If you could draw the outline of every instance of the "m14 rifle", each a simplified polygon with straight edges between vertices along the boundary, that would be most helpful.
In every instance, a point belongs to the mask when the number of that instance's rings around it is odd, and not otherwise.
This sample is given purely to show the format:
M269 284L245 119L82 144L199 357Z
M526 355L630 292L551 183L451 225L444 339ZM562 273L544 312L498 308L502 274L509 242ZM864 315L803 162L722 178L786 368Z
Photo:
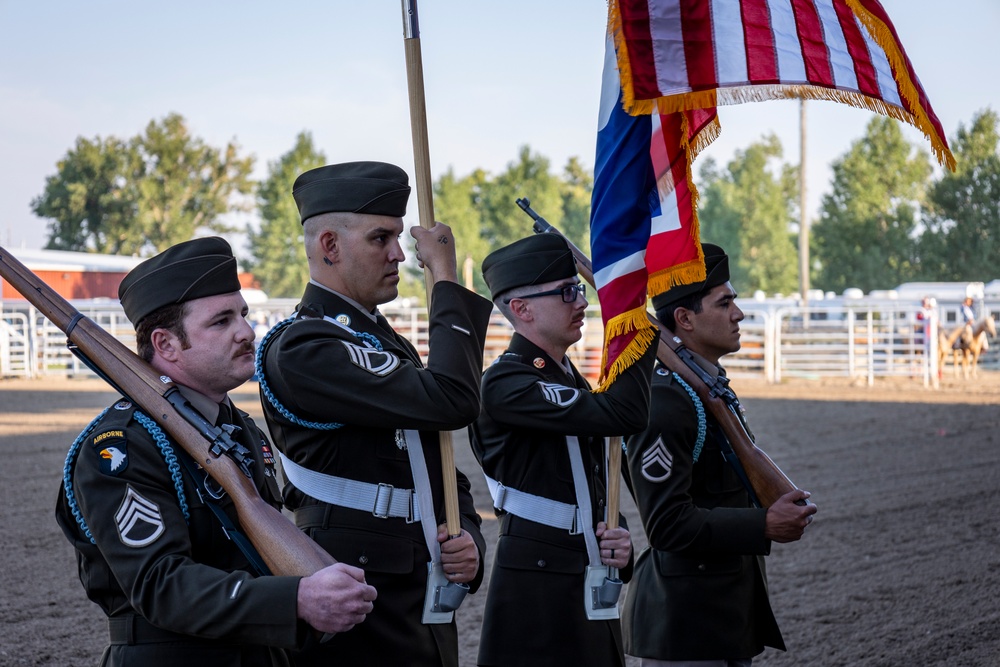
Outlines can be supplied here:
M669 328L650 314L649 319L661 332L657 357L661 363L691 386L719 424L733 448L762 507L769 507L781 496L797 488L778 466L757 446L743 416L741 407L726 378L714 378L696 363L691 354ZM563 234L530 208L530 200L521 198L515 201L534 221L533 229L537 233ZM591 260L570 241L566 240L576 259L580 275L596 289ZM803 505L809 501L798 501Z

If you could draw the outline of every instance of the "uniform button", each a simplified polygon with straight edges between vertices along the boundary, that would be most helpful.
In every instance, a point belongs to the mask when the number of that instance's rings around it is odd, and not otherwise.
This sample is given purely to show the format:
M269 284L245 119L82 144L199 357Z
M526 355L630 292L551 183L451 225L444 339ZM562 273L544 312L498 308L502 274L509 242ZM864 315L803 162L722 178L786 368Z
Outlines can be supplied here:
M545 568L547 564L545 560L538 560L536 565L540 568Z
M599 464L595 464L594 468L594 472L595 474L599 474L600 472L600 466Z
M605 503L604 499L603 498L598 500L598 507L603 508Z
M697 569L700 571L704 571L706 570L706 566L704 563L697 565Z
M368 564L368 560L369 560L367 556L363 555L359 557L358 562L362 565Z

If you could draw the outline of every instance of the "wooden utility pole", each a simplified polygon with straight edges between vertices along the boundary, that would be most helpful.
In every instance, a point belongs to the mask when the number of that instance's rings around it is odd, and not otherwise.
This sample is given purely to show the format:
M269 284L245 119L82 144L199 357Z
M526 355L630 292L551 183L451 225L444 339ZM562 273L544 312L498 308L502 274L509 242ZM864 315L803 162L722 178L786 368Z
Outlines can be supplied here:
M803 308L808 306L808 293L810 288L809 271L809 225L807 209L806 160L806 99L801 99L800 104L800 220L799 243L799 266L800 290Z

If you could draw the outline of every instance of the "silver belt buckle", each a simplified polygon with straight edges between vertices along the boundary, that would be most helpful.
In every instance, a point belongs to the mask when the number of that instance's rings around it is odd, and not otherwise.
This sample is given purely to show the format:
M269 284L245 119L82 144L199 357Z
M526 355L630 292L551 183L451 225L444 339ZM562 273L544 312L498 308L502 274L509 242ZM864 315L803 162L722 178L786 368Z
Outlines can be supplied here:
M385 519L390 518L391 501L394 489L394 486L390 484L380 483L379 482L374 503L372 513L376 518ZM387 490L388 494L383 494L383 490ZM383 502L383 496L385 499Z

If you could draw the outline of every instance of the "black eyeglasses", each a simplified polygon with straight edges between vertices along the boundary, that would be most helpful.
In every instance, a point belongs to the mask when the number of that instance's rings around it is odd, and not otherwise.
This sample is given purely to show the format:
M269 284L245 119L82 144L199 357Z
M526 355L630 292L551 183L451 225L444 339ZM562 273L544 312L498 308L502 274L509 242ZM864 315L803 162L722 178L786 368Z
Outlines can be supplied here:
M578 295L586 297L586 284L571 284L560 288L533 294L505 298L503 302L509 304L514 298L524 299L555 295L560 295L564 303L574 303Z

